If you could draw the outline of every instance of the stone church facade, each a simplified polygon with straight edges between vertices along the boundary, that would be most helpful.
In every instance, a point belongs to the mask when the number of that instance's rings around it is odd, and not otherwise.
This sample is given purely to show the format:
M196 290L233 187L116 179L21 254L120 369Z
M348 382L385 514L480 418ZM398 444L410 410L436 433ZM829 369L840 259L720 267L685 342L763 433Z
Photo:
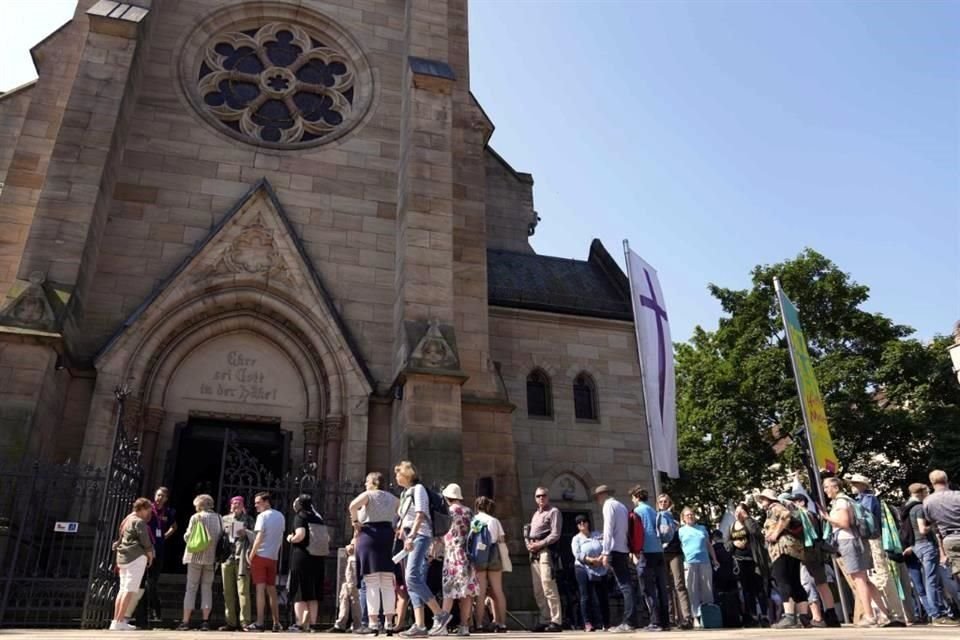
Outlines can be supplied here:
M40 79L0 96L0 425L4 435L0 457L106 462L117 416L113 388L124 383L132 390L122 420L140 440L147 484L174 483L178 474L216 468L202 443L227 427L242 430L252 446L273 447L286 469L310 457L329 480L360 480L370 470L388 471L398 459L412 458L429 482L458 481L471 501L478 491L492 493L516 538L537 485L548 485L563 510L592 510L587 488L603 481L620 491L651 477L627 278L596 240L585 262L537 255L528 242L537 224L531 175L516 171L488 145L494 126L470 90L466 0L80 0L73 19L31 50Z

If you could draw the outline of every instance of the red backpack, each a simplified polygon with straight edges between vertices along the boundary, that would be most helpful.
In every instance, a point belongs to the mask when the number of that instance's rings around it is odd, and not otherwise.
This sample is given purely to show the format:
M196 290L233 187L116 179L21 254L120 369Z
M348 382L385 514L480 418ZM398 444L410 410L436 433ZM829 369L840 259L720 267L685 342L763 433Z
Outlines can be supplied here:
M639 554L643 552L645 536L644 526L642 520L634 511L630 511L628 515L628 548L630 553L635 554Z

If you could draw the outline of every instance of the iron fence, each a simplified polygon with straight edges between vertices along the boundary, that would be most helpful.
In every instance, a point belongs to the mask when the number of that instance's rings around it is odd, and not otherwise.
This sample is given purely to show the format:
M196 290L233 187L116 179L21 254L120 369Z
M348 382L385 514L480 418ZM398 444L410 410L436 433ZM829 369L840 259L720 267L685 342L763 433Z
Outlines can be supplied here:
M101 499L106 485L105 469L73 464L55 465L36 462L0 463L0 575L3 581L0 599L0 622L3 626L36 627L79 626L82 616L85 597L88 591L90 565L92 560Z

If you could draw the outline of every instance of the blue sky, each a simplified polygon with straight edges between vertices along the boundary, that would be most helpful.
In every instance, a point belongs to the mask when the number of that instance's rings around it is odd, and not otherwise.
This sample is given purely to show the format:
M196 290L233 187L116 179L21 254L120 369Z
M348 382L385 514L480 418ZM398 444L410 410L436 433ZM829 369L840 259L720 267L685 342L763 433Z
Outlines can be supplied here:
M621 263L623 238L660 271L676 341L688 339L695 325L714 328L721 310L706 291L707 282L746 288L753 265L782 261L810 245L872 289L868 308L915 327L920 338L948 332L960 315L960 2L658 2L473 0L470 10L472 89L498 127L491 144L519 170L534 173L536 206L543 219L532 242L538 253L585 258L591 238L598 237ZM70 17L72 0L5 0L0 7L0 39L9 58L0 68L0 88L7 89L33 77L27 49Z
M949 332L960 314L960 3L884 2L515 2L486 0L470 6L472 88L497 127L491 143L515 168L535 174L535 205L542 218L532 243L539 253L583 258L595 236L622 262L622 238L659 270L676 341L688 339L695 324L714 329L721 310L705 289L708 282L736 288L748 287L751 267L781 261L813 246L872 290L868 308L915 327L920 338Z

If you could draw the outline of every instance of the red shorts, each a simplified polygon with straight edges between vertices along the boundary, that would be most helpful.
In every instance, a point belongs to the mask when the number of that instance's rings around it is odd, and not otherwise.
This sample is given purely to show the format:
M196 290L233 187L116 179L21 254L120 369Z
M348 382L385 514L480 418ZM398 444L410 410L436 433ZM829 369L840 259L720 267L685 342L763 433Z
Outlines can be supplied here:
M274 585L276 582L278 561L259 556L254 556L250 565L251 578L254 585L262 584L269 585Z

